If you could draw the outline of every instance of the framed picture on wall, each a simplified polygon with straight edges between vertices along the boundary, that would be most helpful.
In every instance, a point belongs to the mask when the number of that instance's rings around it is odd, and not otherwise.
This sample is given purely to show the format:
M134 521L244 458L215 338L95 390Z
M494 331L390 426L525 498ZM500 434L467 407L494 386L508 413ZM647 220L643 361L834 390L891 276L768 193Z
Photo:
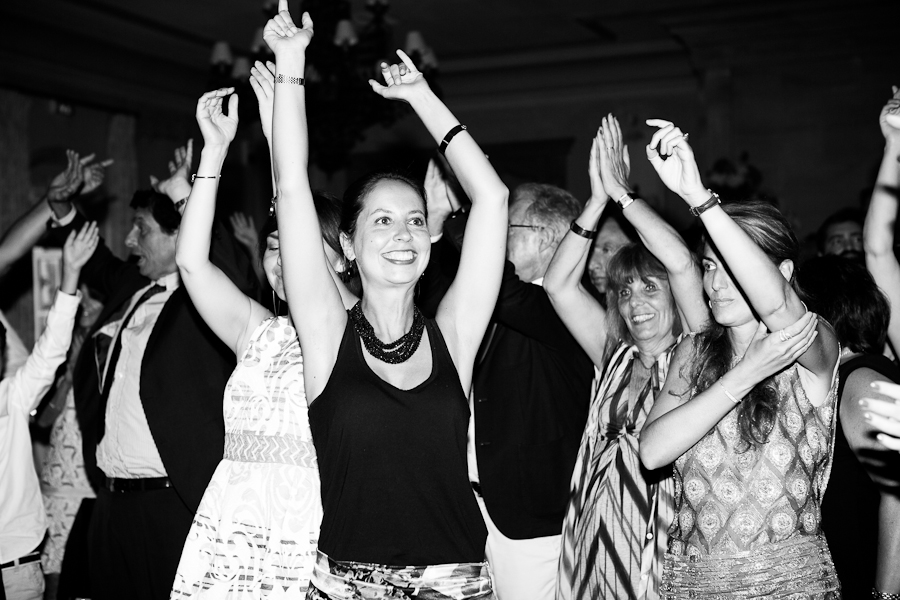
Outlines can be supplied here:
M34 339L38 339L45 327L48 314L53 303L55 295L61 284L62 268L62 249L56 248L35 247L32 251L32 258L34 321Z

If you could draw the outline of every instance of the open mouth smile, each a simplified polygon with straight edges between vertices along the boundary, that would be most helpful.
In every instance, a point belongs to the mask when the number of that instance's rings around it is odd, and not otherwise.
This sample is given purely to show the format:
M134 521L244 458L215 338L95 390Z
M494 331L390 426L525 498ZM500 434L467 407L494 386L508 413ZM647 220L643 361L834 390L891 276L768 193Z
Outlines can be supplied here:
M646 322L654 318L656 316L653 314L641 314L639 315L634 315L631 319L632 323L638 324Z
M396 251L391 251L382 254L382 257L386 260L394 264L405 265L412 264L415 260L417 256L417 252L410 250L400 250Z

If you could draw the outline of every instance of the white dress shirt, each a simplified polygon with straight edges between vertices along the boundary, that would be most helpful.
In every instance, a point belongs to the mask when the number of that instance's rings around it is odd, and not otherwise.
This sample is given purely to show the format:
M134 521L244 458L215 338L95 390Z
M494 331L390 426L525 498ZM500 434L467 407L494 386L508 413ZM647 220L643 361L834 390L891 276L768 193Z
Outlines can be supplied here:
M104 382L110 376L114 377L111 386L105 414L105 433L97 448L97 464L107 477L132 479L139 478L164 477L167 473L152 436L144 411L140 393L141 371L144 353L154 326L165 304L181 283L178 272L166 276L139 290L134 294L121 320L106 324L95 335L103 334L111 336L110 354L124 319L141 296L153 285L162 285L167 289L147 299L134 313L127 328L121 331L122 340L121 349L114 373L107 372L108 364L104 366Z
M75 296L59 292L48 315L46 328L35 344L33 351L24 364L15 374L0 381L0 564L17 559L35 550L43 538L46 530L46 518L38 480L34 465L29 427L29 415L53 384L57 369L64 361L71 341L76 311L80 301L80 293Z
M1 377L5 378L13 375L24 365L29 353L21 339L6 318L4 314L0 310L0 321L6 329L6 344L3 369Z

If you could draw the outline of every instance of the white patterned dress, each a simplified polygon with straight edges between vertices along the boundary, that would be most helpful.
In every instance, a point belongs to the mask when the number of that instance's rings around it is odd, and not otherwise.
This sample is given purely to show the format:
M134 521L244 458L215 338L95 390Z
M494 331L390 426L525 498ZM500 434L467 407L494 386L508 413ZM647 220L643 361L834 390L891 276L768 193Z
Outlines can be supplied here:
M240 598L304 598L314 563L322 514L319 476L309 423L304 389L302 357L295 329L284 316L265 320L254 333L226 387L224 401L225 453L202 499L187 538L170 598Z

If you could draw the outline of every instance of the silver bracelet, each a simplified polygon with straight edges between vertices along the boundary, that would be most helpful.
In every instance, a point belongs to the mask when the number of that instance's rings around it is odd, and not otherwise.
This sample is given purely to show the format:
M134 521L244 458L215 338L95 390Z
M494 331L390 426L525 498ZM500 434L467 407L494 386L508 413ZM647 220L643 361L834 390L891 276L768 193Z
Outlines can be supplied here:
M718 380L717 383L722 389L730 401L735 404L739 404L741 399L736 398L721 382L721 380Z

